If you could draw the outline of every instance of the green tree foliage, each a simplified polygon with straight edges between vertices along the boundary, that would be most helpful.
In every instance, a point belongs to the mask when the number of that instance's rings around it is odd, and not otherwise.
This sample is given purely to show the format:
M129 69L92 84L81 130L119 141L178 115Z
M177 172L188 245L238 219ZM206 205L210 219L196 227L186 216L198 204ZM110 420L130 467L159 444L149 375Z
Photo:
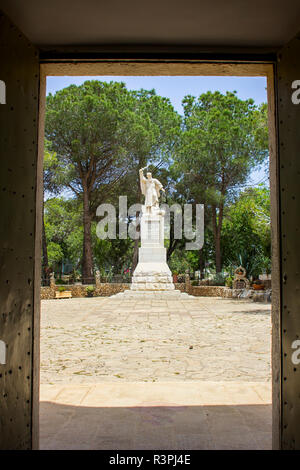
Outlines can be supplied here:
M50 192L55 193L58 189L56 183L55 171L57 162L56 153L50 151L50 142L45 138L44 148L43 187L44 194L43 198L43 202L45 198L45 193ZM45 230L44 215L44 207L43 205L42 218L42 277L44 278L44 282L48 285L50 277L49 278L50 271L48 255L48 250Z
M81 263L83 235L83 228L80 205L75 198L71 199L66 199L62 197L55 197L48 199L45 203L45 229L48 251L49 267L61 270L62 263L68 260L72 263L76 272ZM133 241L129 238L125 240L100 240L96 234L96 222L92 222L91 231L92 235L93 261L96 268L110 270L111 266L115 266L113 271L117 274L124 268L128 268L131 263L133 245Z
M230 205L227 210L222 229L222 244L224 265L228 267L236 267L241 264L245 267L249 276L257 277L262 272L270 273L271 245L270 222L270 193L267 187L261 185L256 188L249 188L241 193L236 202Z
M88 81L80 86L73 85L47 97L45 157L44 162L44 186L46 194L65 196L48 199L45 203L45 228L43 248L45 266L58 264L67 259L77 268L81 265L83 277L90 283L94 270L113 266L116 274L124 268L135 268L139 242L131 240L99 240L96 235L96 208L101 202L113 203L118 211L118 195L128 195L128 205L142 201L138 171L142 167L147 167L163 184L166 189L165 202L169 204L205 203L205 245L198 253L184 251L185 240L172 239L173 220L171 216L171 240L166 242L168 261L175 271L203 269L207 263L214 264L217 272L224 266L239 264L239 259L243 257L243 264L254 258L260 270L269 263L270 235L268 225L257 222L259 217L267 216L268 193L246 190L238 197L241 186L246 182L251 171L265 161L268 151L267 105L255 106L253 100L239 100L235 93L206 93L197 98L187 95L183 101L184 113L183 119L175 112L169 100L156 94L154 90L128 91L123 83Z
M132 100L132 107L127 110L126 125L126 132L127 138L125 144L126 150L128 157L128 165L127 170L118 188L120 193L128 195L128 203L131 205L142 201L139 178L139 169L143 167L147 167L148 171L152 172L154 177L159 178L165 173L164 168L170 164L174 157L174 150L180 134L180 130L181 118L174 109L169 99L160 96L156 94L155 90L142 90L131 92ZM138 258L138 248L139 242L137 239L134 244L132 264L132 268L134 271ZM135 214L138 218L139 213Z
M252 99L242 100L237 97L236 93L228 92L224 95L219 92L208 92L197 98L190 96L186 96L183 101L184 111L184 118L183 131L175 161L175 168L179 173L184 174L181 183L186 189L186 198L206 205L206 220L210 220L214 237L216 272L220 271L222 266L221 251L221 235L225 206L233 195L246 180L252 170L263 162L268 154L267 137L267 126L265 122L265 108L257 108Z
M58 265L61 266L61 265L65 258L65 254L60 244L52 241L48 242L48 257L49 263L52 268Z
M134 246L134 242L128 237L127 239L123 240L118 239L114 240L107 240L109 239L102 240L98 239L95 233L96 224L94 224L92 229L93 235L93 243L94 261L95 265L100 271L104 269L107 271L111 271L114 274L120 274L131 267L132 261L132 255Z
M123 83L88 81L78 87L73 85L47 97L46 124L46 137L51 144L51 150L56 152L55 173L53 180L56 187L70 189L82 202L84 235L83 240L82 273L84 278L90 279L93 275L93 253L91 228L98 203L115 201L118 194L129 194L137 203L141 197L134 197L139 193L138 168L157 161L166 162L171 154L174 138L180 127L180 118L173 108L168 99L156 95L154 90L128 91Z
M186 251L177 249L179 250L174 251L170 259L169 266L172 272L179 274L184 274L187 270L192 272L198 270L198 257L196 253L192 251Z
M96 81L88 81L78 87L73 85L47 97L46 120L45 131L46 137L51 143L51 148L57 154L56 182L62 188L67 188L72 191L74 195L82 201L83 225L83 240L82 273L87 283L93 278L93 261L91 227L93 212L93 204L104 198L108 189L120 176L126 167L126 160L122 145L124 141L124 119L131 99L130 95L123 84L115 83L104 83Z
M54 197L45 201L44 217L45 223L45 231L47 243L49 265L53 268L58 265L61 266L62 261L70 260L76 268L81 261L82 251L83 229L79 205L76 199L67 199L60 197Z

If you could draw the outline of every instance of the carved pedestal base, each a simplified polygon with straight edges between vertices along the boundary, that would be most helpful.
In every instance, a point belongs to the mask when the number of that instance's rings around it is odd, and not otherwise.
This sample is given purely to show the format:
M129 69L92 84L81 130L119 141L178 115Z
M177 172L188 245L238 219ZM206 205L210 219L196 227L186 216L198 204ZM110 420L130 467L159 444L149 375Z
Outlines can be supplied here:
M151 213L146 213L144 205L142 208L141 229L141 246L139 249L139 259L138 264L133 274L132 283L129 290L116 294L115 297L134 299L156 299L179 300L192 297L187 294L175 289L171 272L167 264L166 257L166 249L164 246L164 211L153 208Z
M140 262L137 267L135 271L132 279L131 290L136 291L159 291L174 290L175 288L172 278L171 272L166 263L163 262L159 263L148 263Z
M139 249L139 259L138 264L133 274L131 287L131 291L174 291L175 287L173 281L171 272L166 261L166 249L164 246L164 211L153 208L151 213L146 213L143 206L141 221L141 246Z
M184 292L183 292L176 289L172 290L126 290L123 292L117 293L109 298L117 298L127 300L134 300L132 301L141 300L174 300L178 301L183 300L191 300L195 298L195 297Z

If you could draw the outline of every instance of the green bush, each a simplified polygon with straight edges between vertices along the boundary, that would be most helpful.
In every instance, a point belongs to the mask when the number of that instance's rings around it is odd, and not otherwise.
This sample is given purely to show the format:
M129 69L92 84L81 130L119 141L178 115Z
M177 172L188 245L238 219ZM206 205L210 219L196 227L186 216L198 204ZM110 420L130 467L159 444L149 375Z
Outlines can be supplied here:
M61 286L58 288L59 293L60 292L63 292L67 289L65 287Z
M95 287L93 286L87 286L86 289L86 296L89 297L93 297L95 289Z
M192 282L191 280L191 285L194 286L198 286L199 284L198 280L193 280Z
M228 287L232 288L233 282L233 277L231 276L227 276L229 277L226 277L225 281L225 285Z
M225 284L225 275L222 273L216 273L213 278L209 281L209 284L212 286L224 286Z

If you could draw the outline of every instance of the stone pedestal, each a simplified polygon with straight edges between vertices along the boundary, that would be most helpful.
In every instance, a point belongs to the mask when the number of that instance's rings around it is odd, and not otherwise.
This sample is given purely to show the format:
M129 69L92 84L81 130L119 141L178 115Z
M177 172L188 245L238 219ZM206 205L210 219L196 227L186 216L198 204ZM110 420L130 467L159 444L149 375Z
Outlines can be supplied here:
M150 214L145 212L145 206L142 206L141 229L141 246L139 252L138 264L133 274L131 288L132 291L171 291L175 289L171 272L166 261L166 249L164 246L164 212L158 208L153 208Z
M164 212L158 208L152 207L151 213L146 213L145 206L142 206L141 229L141 246L139 249L139 259L138 264L133 274L132 283L129 289L114 295L113 297L129 301L165 300L176 301L193 299L193 296L175 289L171 272L167 264L166 257L166 249L164 246Z

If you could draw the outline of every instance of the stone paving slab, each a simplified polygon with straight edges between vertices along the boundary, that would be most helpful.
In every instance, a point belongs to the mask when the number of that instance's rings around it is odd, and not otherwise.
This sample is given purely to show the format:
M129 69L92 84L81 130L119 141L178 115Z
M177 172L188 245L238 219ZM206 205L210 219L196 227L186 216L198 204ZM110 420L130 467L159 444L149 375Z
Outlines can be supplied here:
M271 334L270 306L246 301L214 298L198 298L175 302L167 300L120 301L115 298L97 298L42 301L41 357L41 427L40 440L42 449L249 449L271 449L271 370L270 366Z
M178 382L174 388L174 382L144 383L140 382L87 384L83 385L41 385L40 449L113 449L117 450L128 449L172 449L177 450L200 449L271 449L271 387L269 383L248 382Z
M97 298L86 298L48 300L42 301L41 328L41 384L87 383L137 381L153 382L166 381L224 381L267 382L271 380L271 329L270 304L256 304L243 300L212 298L197 298L174 302L167 300L121 301L116 298Z
M61 404L92 406L105 406L109 407L120 406L163 406L224 405L271 404L271 384L255 382L230 382L192 381L179 383L174 386L174 382L160 382L154 383L132 382L118 383L114 382L108 383L67 385L63 384L48 385L48 384L41 385L40 396L40 401L54 401Z

